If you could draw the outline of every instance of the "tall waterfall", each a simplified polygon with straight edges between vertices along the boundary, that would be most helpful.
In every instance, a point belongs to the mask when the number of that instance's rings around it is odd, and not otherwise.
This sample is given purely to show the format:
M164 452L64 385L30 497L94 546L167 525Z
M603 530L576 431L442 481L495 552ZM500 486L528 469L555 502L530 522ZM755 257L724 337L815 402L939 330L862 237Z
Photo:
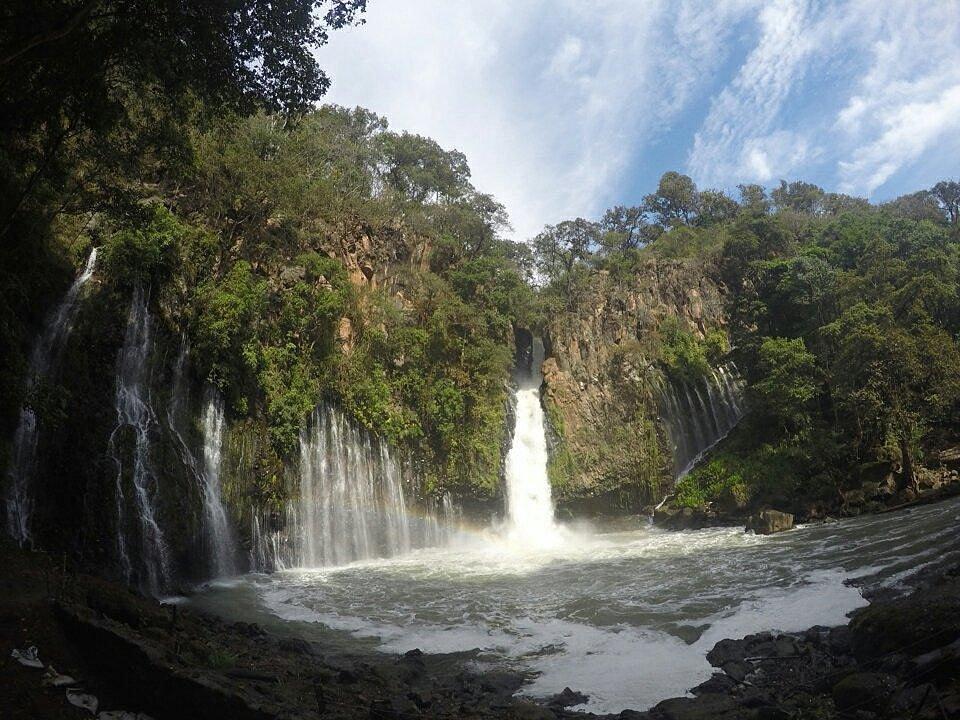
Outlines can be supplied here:
M203 437L203 463L202 476L204 533L210 569L214 577L232 575L237 573L236 554L236 542L227 512L222 500L220 478L224 422L224 406L222 396L211 387L207 392L202 419Z
M281 567L291 564L303 567L334 566L358 560L398 555L417 547L435 545L445 541L451 531L439 512L415 512L408 506L399 469L385 443L354 425L333 407L321 406L314 412L300 439L299 498L288 504L285 535L265 527L267 518L254 517L252 530L255 536L255 546L252 559L258 567Z
M675 477L680 478L687 474L708 450L729 434L743 415L742 381L735 365L731 362L712 371L710 375L693 382L665 382L658 389L661 414L665 422L672 447Z
M544 357L544 347L537 337L533 342L533 360L531 370L517 369L518 388L516 392L516 420L512 442L506 461L507 509L508 524L507 529L509 539L528 546L551 546L560 539L560 529L555 520L550 485L547 472L548 457L543 413L540 396L541 374L540 370Z
M149 390L150 357L152 346L152 322L147 305L147 296L139 285L134 292L128 317L123 346L118 358L115 399L117 424L110 437L108 451L116 466L117 537L119 561L128 582L134 581L156 595L163 588L169 577L169 560L166 542L158 520L157 507L159 483L150 458L152 439L157 430L157 420L151 405ZM132 558L130 553L131 537L136 538L140 551ZM123 436L132 434L133 448L125 442Z
M31 546L30 519L33 507L32 481L36 470L39 429L34 409L25 404L21 409L13 440L12 454L8 471L8 485L5 499L8 534L22 546ZM75 280L48 321L42 334L37 338L31 353L27 378L27 389L28 403L30 393L38 383L55 371L62 351L72 330L78 309L78 302L81 291L93 274L97 258L97 248L93 248L81 273Z

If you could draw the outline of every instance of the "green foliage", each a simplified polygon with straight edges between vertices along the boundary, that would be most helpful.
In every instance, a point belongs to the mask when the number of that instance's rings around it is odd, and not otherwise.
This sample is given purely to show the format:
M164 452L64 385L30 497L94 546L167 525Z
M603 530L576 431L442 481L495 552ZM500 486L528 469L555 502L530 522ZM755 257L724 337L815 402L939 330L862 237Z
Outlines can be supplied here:
M759 348L756 380L751 386L751 407L771 422L780 426L784 434L805 432L811 424L810 412L812 403L818 392L816 357L808 351L802 338L765 338Z
M222 279L207 281L198 287L194 299L194 323L191 328L191 344L200 366L208 379L220 388L243 392L263 361L262 351L257 339L256 330L267 304L267 286L265 281L254 276L250 263L241 260L235 263Z
M661 360L669 375L677 381L695 381L710 373L710 363L708 359L709 345L703 342L682 326L679 320L673 317L668 317L661 322L659 328L659 347ZM719 341L714 337L712 344L714 352Z
M177 247L187 234L187 228L163 205L158 204L145 211L144 217L132 220L130 224L108 235L103 245L101 262L104 269L113 281L122 286L147 285L161 281L171 272L176 259Z
M749 499L749 490L742 476L737 472L731 472L723 459L714 459L693 471L677 482L674 491L674 500L678 506L695 508L702 507L710 503L726 501L742 507Z

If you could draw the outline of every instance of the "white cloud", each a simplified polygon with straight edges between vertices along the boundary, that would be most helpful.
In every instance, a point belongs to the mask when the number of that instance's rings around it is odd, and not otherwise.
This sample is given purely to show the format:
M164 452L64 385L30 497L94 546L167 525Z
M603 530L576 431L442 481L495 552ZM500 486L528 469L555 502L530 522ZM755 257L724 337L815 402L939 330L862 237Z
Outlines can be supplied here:
M868 195L902 171L929 158L932 148L960 126L956 92L960 85L960 14L955 3L932 0L892 0L882 3L864 0L835 5L817 5L808 0L777 0L759 14L759 39L731 83L713 98L709 114L696 133L688 159L688 170L699 183L725 186L752 181L761 182L817 174L821 183L851 193ZM861 71L851 79L850 71Z
M334 82L328 101L367 107L387 117L392 127L431 136L444 146L466 152L477 188L495 195L508 209L518 238L529 238L545 224L578 215L597 216L608 204L636 202L624 190L634 175L655 176L670 168L650 166L650 154L687 156L687 170L701 186L730 187L738 183L800 177L858 193L869 193L925 163L942 169L947 161L933 150L939 146L959 151L957 93L960 82L960 14L949 0L853 0L841 4L811 0L592 0L377 0L370 5L365 26L336 32L318 57ZM682 134L691 125L698 128L692 136ZM728 63L743 58L732 71Z
M946 172L955 172L960 126L960 14L955 3L905 4L882 18L881 35L870 44L870 67L858 82L855 93L838 113L835 128L841 133L847 148L837 163L840 188L847 192L870 195L902 170L923 161L931 170L923 174L925 182L932 183L943 170L943 155L955 160Z
M347 105L362 105L386 116L393 127L429 135L445 146L466 152L477 186L505 202L518 238L530 237L545 224L576 215L596 215L606 203L619 198L616 189L647 141L683 109L729 49L724 41L732 19L739 17L755 0L722 0L709 7L659 0L641 3L613 0L584 3L573 0L492 0L461 2L442 0L379 0L370 4L365 26L335 33L318 57L335 82L327 100Z

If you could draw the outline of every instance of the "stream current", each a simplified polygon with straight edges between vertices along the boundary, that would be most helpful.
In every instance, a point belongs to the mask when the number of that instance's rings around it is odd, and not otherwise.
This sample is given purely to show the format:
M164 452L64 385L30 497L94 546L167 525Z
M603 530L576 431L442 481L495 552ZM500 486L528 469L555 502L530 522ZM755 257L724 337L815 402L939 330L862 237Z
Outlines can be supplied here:
M211 585L191 601L217 613L316 640L347 633L364 645L395 654L418 648L428 653L475 650L479 665L505 665L530 672L532 679L521 692L534 697L550 696L568 686L588 694L589 702L577 709L605 712L647 708L666 698L681 695L710 676L712 671L704 656L718 640L765 630L798 631L816 624L843 624L849 612L866 604L862 590L898 586L920 568L960 558L957 524L960 519L960 499L907 510L803 527L768 538L745 533L737 527L678 532L658 530L641 518L603 527L563 527L562 542L538 544L510 533L509 528L462 531L444 547L415 550L402 556L317 569L291 569L271 574L254 574Z

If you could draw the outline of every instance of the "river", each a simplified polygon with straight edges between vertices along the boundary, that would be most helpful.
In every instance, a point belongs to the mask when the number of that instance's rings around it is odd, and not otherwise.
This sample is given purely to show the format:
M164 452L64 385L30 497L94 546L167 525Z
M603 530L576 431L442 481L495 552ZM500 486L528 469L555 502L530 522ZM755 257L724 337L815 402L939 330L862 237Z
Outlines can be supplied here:
M522 691L532 696L548 696L569 686L591 696L584 709L601 712L648 708L662 699L683 694L712 674L704 656L718 640L764 630L800 630L816 624L842 624L850 611L866 604L861 590L901 583L920 567L960 557L956 528L960 515L960 499L903 511L799 528L766 538L731 528L676 532L655 529L642 519L604 528L565 528L562 544L540 546L513 542L508 531L463 532L445 548L416 550L404 556L321 569L294 569L211 585L191 602L216 612L318 640L332 630L347 632L386 652L403 652L416 647L426 652L449 652L480 648L479 662L522 668L538 675Z

